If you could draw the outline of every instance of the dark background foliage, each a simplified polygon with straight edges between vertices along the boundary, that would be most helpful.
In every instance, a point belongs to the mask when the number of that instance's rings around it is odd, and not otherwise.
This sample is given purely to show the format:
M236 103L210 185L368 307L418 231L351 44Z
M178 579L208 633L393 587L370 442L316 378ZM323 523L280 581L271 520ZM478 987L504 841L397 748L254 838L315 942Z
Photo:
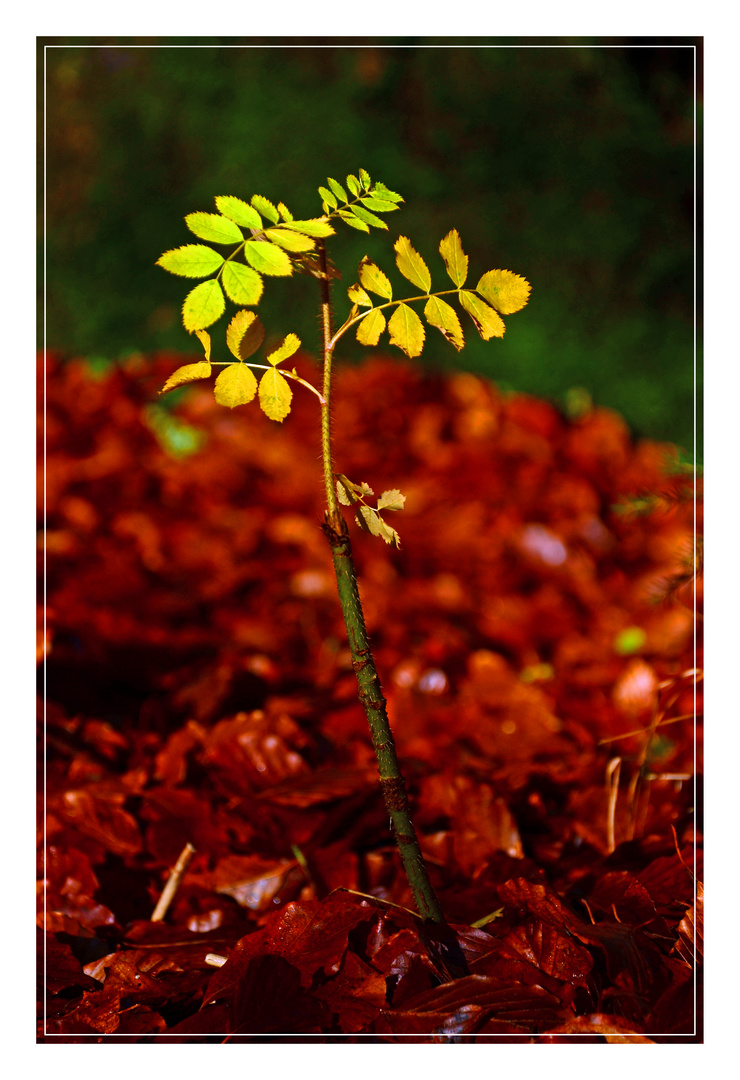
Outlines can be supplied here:
M103 362L137 352L191 346L178 320L184 285L153 265L163 251L190 241L182 217L190 211L212 209L215 194L264 195L306 217L320 212L316 186L362 166L408 200L389 224L389 236L409 235L439 279L438 240L452 227L459 228L475 276L493 266L511 269L532 281L533 295L525 314L507 328L506 345L483 343L472 333L460 358L441 340L428 343L426 363L461 366L489 375L501 385L550 397L567 406L577 386L622 412L637 432L676 441L691 452L693 440L694 107L696 102L693 39L557 39L413 39L320 40L288 39L48 39L43 72L46 107L46 338L49 346ZM260 309L277 334L294 329L313 350L319 346L312 281L272 281ZM390 269L388 238L344 231L333 245L337 262L350 270L365 252Z

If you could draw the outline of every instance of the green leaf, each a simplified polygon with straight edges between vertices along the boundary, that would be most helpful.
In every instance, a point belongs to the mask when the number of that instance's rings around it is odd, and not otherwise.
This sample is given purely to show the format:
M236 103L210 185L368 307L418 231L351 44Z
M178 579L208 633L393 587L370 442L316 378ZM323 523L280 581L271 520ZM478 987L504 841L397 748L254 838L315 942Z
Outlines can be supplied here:
M252 205L263 217L276 224L279 220L279 213L276 207L267 199L260 195L254 195L251 200Z
M466 310L473 320L483 340L488 340L492 337L504 337L505 325L499 315L473 292L467 291L460 291L458 295L462 307Z
M281 422L290 413L292 393L287 381L274 367L266 371L259 383L259 399L261 408L270 419Z
M463 286L467 277L468 269L468 257L463 251L458 231L453 228L440 243L439 249L445 263L447 273L458 289Z
M190 332L206 328L216 321L223 313L225 309L225 299L219 282L215 279L211 279L196 286L186 297L182 309L182 316L185 329Z
M357 326L356 335L357 340L362 344L372 346L377 345L380 337L386 326L386 320L384 314L379 309L374 309L359 322Z
M244 249L245 258L253 268L263 274L274 276L290 276L293 271L290 259L286 253L280 248L268 241L249 240L245 242Z
M220 405L231 408L247 403L253 399L257 391L257 381L255 375L245 363L235 363L224 368L215 381L214 388L215 401Z
M388 228L387 224L375 215L363 207L358 205L353 205L351 211L362 221L368 224L379 228L386 229Z
M404 507L406 497L397 489L391 489L383 492L377 504L378 511L384 510L401 511Z
M273 365L277 365L295 353L301 345L301 340L293 333L289 333L279 347L267 356L267 361Z
M222 275L222 283L226 293L234 303L252 305L257 304L261 297L264 286L262 279L256 271L240 263L228 261L224 267Z
M308 220L303 220L286 222L284 227L292 229L298 232L312 237L321 238L336 234L335 230L327 221L320 219L312 219Z
M335 209L338 205L338 201L335 195L325 187L319 186L318 191L322 199L330 208Z
M216 196L215 202L218 209L222 215L239 225L258 230L262 228L262 221L257 211L245 201L233 196Z
M185 383L210 377L211 373L211 364L206 360L185 365L177 369L168 379L159 392L160 395Z
M371 180L370 176L366 170L361 168L359 171L359 178L364 190L368 190L371 186Z
M240 310L232 317L226 332L226 340L227 346L233 355L239 360L244 360L255 353L261 345L265 335L265 328L261 321L254 311Z
M276 205L279 213L284 222L288 222L293 220L293 215L284 203L280 202Z
M386 186L381 183L376 183L372 191L372 194L380 198L396 202L403 202L404 200L402 196L388 189Z
M352 174L348 174L346 178L347 186L353 196L359 195L361 188L360 183L356 177Z
M363 306L372 307L373 303L371 299L364 290L357 284L355 284L348 288L348 298L354 303Z
M396 203L376 198L371 196L363 198L359 201L366 207L371 210L375 210L379 212L388 212L399 209L398 205Z
M369 226L358 218L354 214L351 210L338 210L337 213L339 217L349 225L358 230L369 233Z
M309 236L300 233L290 229L285 226L269 227L264 230L264 234L270 241L291 252L305 252L315 249L315 241Z
M398 346L411 358L420 355L424 347L425 334L422 322L414 310L402 302L391 317L388 324L390 343Z
M330 177L326 180L330 188L339 201L343 203L347 203L348 199L347 195L343 187L337 181Z
M207 276L219 268L224 263L224 258L219 253L204 245L191 244L183 246L166 252L157 260L157 264L169 272L181 276L197 278Z
M449 304L437 297L430 297L424 309L424 315L428 323L438 329L449 342L459 351L464 347L464 335L456 312Z
M189 229L196 235L203 239L213 242L224 244L230 244L243 241L243 235L238 225L222 215L204 212L195 212L186 216L185 221Z
M410 281L415 285L421 288L424 293L429 293L431 286L431 277L425 262L412 246L408 238L400 236L393 247L396 252L396 261L399 271Z
M390 281L380 268L371 261L368 256L364 256L359 265L359 272L360 282L364 288L389 300L392 300L392 287Z
M492 270L483 275L475 289L498 311L502 314L511 314L520 310L527 304L531 290L530 284L522 277L508 270Z

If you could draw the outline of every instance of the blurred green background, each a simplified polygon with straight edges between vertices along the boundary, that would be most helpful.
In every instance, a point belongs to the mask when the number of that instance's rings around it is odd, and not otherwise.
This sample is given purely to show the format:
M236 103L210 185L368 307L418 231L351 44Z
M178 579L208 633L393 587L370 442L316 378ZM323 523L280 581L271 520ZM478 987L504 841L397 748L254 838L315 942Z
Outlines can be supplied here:
M400 233L409 236L432 270L433 282L446 280L438 250L439 240L455 226L471 259L471 281L493 267L510 268L533 283L530 304L507 322L505 341L482 342L465 318L466 348L459 356L438 334L429 334L422 361L485 373L501 385L568 403L579 386L626 417L637 434L672 440L692 453L694 397L694 49L700 38L645 45L645 39L561 39L551 48L541 39L373 39L327 44L309 39L48 39L40 70L46 102L46 330L48 346L101 361L162 348L197 352L178 320L182 300L193 283L167 274L153 264L162 252L194 240L181 218L195 210L213 210L217 193L283 200L299 218L321 214L317 186L361 167L406 198L400 212L388 216L389 233L340 231L329 252L350 286L360 258L367 253L396 278L391 244ZM260 311L269 331L298 333L307 348L318 353L319 331L313 278L269 279ZM354 359L364 352L354 341L342 353ZM336 313L344 312L343 290L336 290Z

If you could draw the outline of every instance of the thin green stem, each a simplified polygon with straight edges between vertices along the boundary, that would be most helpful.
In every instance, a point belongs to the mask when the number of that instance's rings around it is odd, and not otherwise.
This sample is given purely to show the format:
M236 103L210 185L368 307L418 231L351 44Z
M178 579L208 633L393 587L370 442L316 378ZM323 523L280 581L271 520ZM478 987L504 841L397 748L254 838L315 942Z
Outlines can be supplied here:
M327 510L324 528L331 549L340 600L354 669L358 684L358 696L366 714L377 759L381 786L402 862L420 914L425 921L446 925L444 915L431 883L410 814L404 779L400 769L380 682L368 640L346 523L338 507L334 478L329 410L331 389L332 342L330 300L330 282L327 272L325 244L319 241L319 252L321 265L322 319L324 350L324 374L322 416L322 451L327 501Z

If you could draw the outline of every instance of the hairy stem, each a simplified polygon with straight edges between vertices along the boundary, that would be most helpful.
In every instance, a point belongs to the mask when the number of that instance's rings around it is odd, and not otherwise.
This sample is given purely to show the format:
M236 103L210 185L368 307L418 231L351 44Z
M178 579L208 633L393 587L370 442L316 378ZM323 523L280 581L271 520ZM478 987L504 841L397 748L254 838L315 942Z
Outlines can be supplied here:
M324 529L331 548L339 595L358 687L358 696L366 714L377 759L382 790L403 865L420 914L425 921L444 924L445 918L432 886L409 812L405 783L399 765L381 686L368 640L346 523L337 505L331 446L330 414L331 370L333 348L330 303L330 282L327 270L325 245L321 240L318 244L321 264L322 320L324 352L324 371L322 417L322 451L327 507Z

